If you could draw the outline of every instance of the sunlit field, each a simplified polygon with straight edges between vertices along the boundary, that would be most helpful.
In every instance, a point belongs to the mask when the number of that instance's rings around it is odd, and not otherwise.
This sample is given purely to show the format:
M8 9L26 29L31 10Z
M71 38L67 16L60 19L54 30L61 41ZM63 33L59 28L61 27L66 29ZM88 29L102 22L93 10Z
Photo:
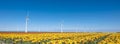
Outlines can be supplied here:
M22 32L0 32L0 44L120 44L120 33L107 33L109 32L104 33L96 32L98 33L94 32L90 33L91 32L80 32L76 33L72 32L65 32L67 33L63 32L64 33L56 32L52 33L54 32L30 32L26 33Z

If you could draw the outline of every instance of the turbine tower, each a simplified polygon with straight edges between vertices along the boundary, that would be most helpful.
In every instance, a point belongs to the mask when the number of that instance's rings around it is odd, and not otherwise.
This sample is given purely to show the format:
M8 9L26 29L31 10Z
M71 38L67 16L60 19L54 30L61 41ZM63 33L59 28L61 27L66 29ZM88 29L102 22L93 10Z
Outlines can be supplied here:
M78 32L77 28L78 29L76 26L76 33Z
M63 31L63 24L60 24L61 28L61 34Z
M27 10L26 22L25 31L27 34L28 30L28 24L29 16L29 12Z
M60 23L61 34L63 31L63 22L65 21L62 21L61 25Z
M17 25L17 33L18 31L19 33L18 29L19 30Z
M75 29L76 34L78 31L79 33L79 25L78 23Z

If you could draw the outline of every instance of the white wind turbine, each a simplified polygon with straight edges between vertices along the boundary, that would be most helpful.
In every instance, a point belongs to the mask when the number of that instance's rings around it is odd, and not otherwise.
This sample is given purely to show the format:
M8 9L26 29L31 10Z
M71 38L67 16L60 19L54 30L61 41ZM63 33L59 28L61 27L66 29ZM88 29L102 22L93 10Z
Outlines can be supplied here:
M19 32L18 26L17 25L17 30L15 31Z
M63 22L61 23L60 26L61 34L63 31L63 23L65 21L61 21Z
M27 11L26 21L25 25L26 23L25 27L25 31L27 34L28 30L28 24L29 16L29 12Z
M77 24L76 29L76 33L79 32L79 24Z
M39 27L39 33L41 30L39 25Z
M75 30L76 34L78 32L78 28L76 26L76 32Z

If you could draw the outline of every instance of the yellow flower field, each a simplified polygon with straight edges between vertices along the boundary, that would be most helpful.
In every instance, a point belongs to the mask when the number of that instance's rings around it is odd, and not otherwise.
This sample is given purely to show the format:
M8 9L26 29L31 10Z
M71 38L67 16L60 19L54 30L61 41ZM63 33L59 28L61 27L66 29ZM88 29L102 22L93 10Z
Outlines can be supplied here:
M64 33L66 32L62 33L56 33L50 32L52 33L48 32L44 33L46 32L41 33L43 32L39 33L41 32L36 33L38 32L31 32L27 33L21 32L1 32L0 35L0 44L4 44L2 43L7 44L120 44L120 33L97 33L93 32L95 33L91 33L85 32L87 33L80 32L82 33L78 32L79 33L68 32Z

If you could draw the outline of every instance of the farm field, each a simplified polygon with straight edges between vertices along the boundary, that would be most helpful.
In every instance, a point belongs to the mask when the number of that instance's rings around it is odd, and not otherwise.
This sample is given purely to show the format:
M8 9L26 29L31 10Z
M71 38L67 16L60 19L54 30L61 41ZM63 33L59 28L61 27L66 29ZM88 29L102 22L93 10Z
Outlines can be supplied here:
M80 32L76 33L72 32L66 32L62 33L58 32L30 32L26 33L22 32L0 32L0 44L120 44L120 33L111 33L105 32L107 33L93 32L89 33L91 32Z

